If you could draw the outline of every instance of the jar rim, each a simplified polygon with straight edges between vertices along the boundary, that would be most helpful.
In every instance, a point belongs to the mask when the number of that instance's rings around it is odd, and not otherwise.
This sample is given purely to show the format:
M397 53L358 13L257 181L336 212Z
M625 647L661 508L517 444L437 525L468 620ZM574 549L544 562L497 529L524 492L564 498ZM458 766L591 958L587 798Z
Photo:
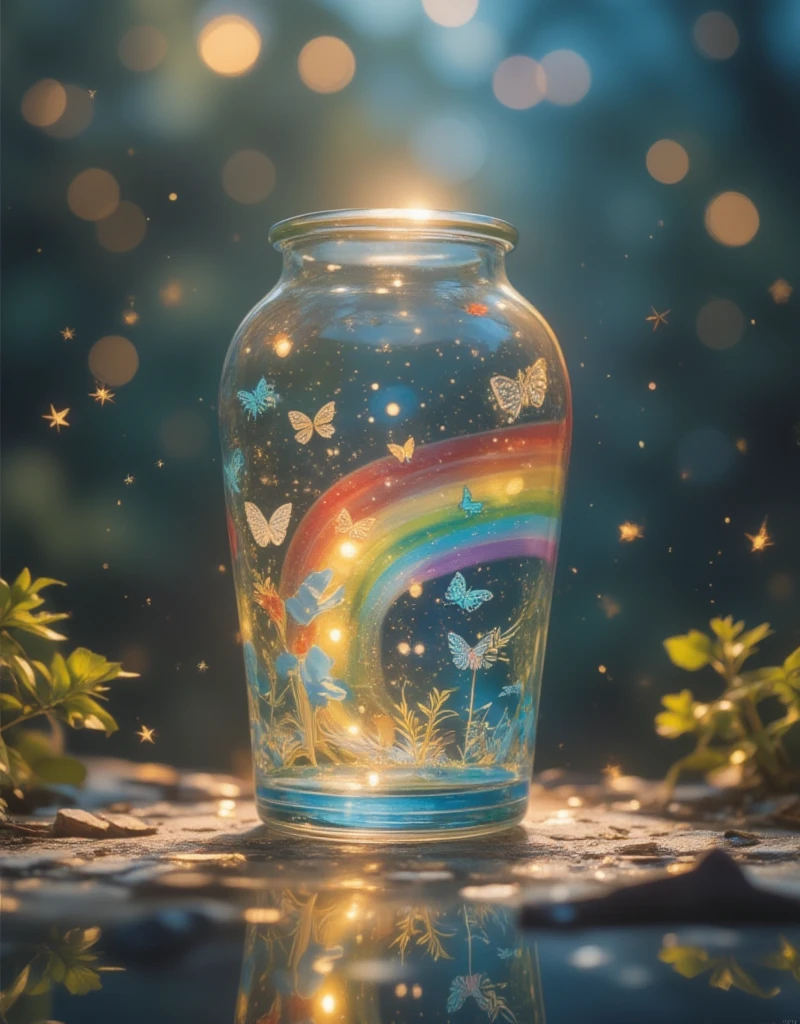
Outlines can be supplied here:
M285 243L311 234L343 232L348 235L399 238L413 234L419 237L459 238L477 238L499 243L508 251L514 248L518 240L518 230L507 221L490 216L466 212L420 209L381 208L377 209L346 209L312 212L283 219L272 226L268 236L269 242L280 250Z

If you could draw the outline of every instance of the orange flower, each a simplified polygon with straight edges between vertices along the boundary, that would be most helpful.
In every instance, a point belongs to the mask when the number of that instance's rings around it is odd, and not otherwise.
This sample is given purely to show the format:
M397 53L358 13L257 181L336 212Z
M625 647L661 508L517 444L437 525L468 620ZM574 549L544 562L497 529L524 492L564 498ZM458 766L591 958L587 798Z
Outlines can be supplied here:
M284 603L278 594L270 578L266 577L263 581L257 580L254 589L254 602L266 611L270 619L284 632L286 624L286 616Z
M302 658L308 653L312 645L316 632L314 627L306 627L298 626L295 633L291 646L292 652L298 657Z

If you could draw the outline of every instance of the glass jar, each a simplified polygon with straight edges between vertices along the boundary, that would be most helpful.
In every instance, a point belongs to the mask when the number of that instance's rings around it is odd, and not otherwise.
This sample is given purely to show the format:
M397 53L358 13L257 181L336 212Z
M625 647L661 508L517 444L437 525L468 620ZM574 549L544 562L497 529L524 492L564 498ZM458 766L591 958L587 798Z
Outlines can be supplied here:
M292 831L350 838L438 838L496 830L519 822L526 808L571 430L570 394L566 368L555 336L541 316L507 281L504 259L518 237L511 224L485 216L433 211L357 210L308 214L277 223L269 238L283 254L283 272L275 288L245 317L228 352L221 383L220 414L229 527L248 687L258 809L263 819Z

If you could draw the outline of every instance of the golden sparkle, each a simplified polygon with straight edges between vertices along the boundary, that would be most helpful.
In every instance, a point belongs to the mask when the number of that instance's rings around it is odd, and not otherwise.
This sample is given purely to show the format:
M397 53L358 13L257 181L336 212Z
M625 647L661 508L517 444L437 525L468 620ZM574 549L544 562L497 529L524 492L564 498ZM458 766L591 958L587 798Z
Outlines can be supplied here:
M50 414L45 414L41 417L48 420L51 428L55 427L58 433L62 427L68 427L71 425L66 421L66 417L70 410L69 408L57 411L51 402L50 407Z
M147 727L143 724L140 729L140 730L134 734L139 737L141 744L146 742L154 744L155 729Z
M103 406L107 402L114 403L114 399L115 393L106 387L97 384L94 392L88 395Z
M784 304L788 302L794 289L789 282L783 278L779 278L771 284L768 290L773 300L777 304Z
M755 535L745 534L745 536L751 543L751 552L763 551L766 547L774 546L774 542L767 529L767 517L765 517L758 531Z
M164 464L164 463L163 459L158 459L155 464L157 468L163 468Z
M609 764L603 768L603 774L607 782L613 782L622 777L623 773L621 766L617 765Z
M618 525L619 537L619 542L631 542L644 537L644 528L639 524L627 521Z
M59 332L64 340L70 340L74 339L76 332L74 328L68 326Z
M668 325L667 317L671 312L671 308L661 313L656 311L655 307L651 306L652 315L646 317L645 320L653 323L653 331L655 331L660 324Z
M124 482L127 487L133 484L136 478L130 473L124 478Z
M202 673L206 672L209 667L205 660L201 660L201 661L197 663L197 669Z

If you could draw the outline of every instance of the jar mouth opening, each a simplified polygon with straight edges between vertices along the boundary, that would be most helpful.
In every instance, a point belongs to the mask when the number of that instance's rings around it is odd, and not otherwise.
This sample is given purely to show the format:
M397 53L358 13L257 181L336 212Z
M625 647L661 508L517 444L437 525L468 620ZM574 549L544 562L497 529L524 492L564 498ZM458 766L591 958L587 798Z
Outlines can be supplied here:
M451 241L464 240L482 240L499 244L507 251L512 251L518 240L518 232L509 222L489 216L464 212L418 209L349 209L314 212L283 219L271 227L268 238L270 243L278 249L283 248L287 243L310 235L339 234L349 238L398 240L412 238L419 239L434 238Z

